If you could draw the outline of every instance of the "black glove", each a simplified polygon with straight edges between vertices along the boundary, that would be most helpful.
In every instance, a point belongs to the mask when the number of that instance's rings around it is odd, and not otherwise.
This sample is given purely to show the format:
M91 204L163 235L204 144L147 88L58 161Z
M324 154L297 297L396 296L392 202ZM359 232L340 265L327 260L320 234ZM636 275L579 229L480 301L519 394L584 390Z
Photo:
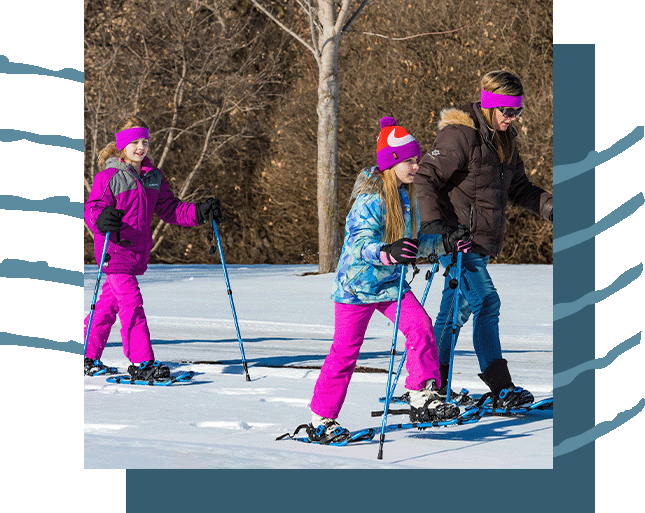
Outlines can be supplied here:
M208 198L202 202L196 203L196 211L199 224L202 224L211 220L211 214L213 219L217 224L225 220L225 218L222 213L220 200L215 198Z
M441 234L446 253L451 253L458 251L468 252L471 246L472 235L469 229L463 225L459 225L456 229L448 226L438 219L434 221L426 222L421 225L421 232L425 234Z
M96 226L99 231L104 234L108 232L113 233L118 233L122 227L122 219L125 213L123 210L117 209L111 206L107 206L98 216L96 222Z
M455 230L446 226L446 232L444 232L442 238L443 238L444 248L447 253L461 252L466 253L470 250L472 243L472 235L469 229L463 225L459 225Z
M381 260L385 265L404 264L412 264L416 262L419 242L418 239L402 238L390 244L384 245L381 249Z

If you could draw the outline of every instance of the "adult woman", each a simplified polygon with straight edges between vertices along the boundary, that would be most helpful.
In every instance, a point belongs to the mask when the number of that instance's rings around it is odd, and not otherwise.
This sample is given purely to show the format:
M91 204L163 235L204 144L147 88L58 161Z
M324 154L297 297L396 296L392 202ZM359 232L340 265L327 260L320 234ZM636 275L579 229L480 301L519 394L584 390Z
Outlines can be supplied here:
M487 270L488 259L501 253L506 225L505 211L509 201L551 221L553 214L553 196L528 181L516 144L516 132L512 123L521 115L524 90L520 78L507 71L491 71L481 79L481 101L442 111L439 123L440 130L430 151L421 159L416 179L422 233L442 235L447 253L455 251L458 241L472 236L471 251L463 255L457 334L472 312L473 316L473 342L481 371L479 375L488 386L498 407L520 406L534 401L531 393L514 385L506 361L502 356L499 334L500 299ZM446 278L440 309L435 322L435 335L438 343L442 383L446 383L452 335L446 324L452 321L451 309L455 291L447 285L456 272L454 266ZM442 264L447 267L452 259L447 255L441 258Z

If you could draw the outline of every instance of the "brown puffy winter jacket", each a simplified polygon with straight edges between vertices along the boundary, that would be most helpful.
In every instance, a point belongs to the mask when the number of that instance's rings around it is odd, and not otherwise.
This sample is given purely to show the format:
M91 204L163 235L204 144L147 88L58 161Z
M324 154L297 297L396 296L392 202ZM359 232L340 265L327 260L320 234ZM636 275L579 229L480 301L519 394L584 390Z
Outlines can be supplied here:
M473 235L472 251L486 255L496 256L501 252L506 224L505 212L508 201L549 219L553 206L553 195L530 183L525 173L523 162L516 149L510 164L502 164L492 141L493 132L486 124L478 103L442 110L438 126L440 130L431 149L422 158L415 179L417 190L421 226L428 222L439 221L454 229L460 224L468 227Z

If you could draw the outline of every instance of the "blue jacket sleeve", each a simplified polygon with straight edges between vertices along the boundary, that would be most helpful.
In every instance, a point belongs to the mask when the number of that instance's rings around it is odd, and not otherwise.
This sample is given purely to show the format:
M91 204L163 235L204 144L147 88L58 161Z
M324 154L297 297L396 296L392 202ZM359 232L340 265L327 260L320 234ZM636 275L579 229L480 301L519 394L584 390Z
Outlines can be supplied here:
M382 239L383 235L383 214L380 199L377 194L358 196L347 218L346 227L346 239L345 244L354 261L362 260L373 265L383 265L380 259L380 252L383 245Z

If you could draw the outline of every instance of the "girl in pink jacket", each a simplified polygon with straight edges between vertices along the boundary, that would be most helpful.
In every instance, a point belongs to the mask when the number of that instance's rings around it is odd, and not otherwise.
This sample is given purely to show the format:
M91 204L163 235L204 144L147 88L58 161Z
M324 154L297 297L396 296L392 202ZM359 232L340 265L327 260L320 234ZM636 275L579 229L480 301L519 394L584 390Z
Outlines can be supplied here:
M173 195L162 172L154 166L147 156L149 140L148 126L137 116L128 116L119 123L114 140L99 153L99 166L105 169L97 174L85 206L85 221L94 234L95 253L98 263L101 259L106 233L110 233L103 271L106 275L101 295L95 306L90 335L87 344L84 364L86 376L107 370L100 360L113 324L119 315L124 355L134 364L127 371L136 379L163 379L170 375L169 368L155 360L141 294L136 276L145 273L152 247L151 222L154 213L165 222L182 226L196 226L212 219L223 220L219 200L211 198L196 204L182 202ZM85 332L88 327L89 314L85 320Z

